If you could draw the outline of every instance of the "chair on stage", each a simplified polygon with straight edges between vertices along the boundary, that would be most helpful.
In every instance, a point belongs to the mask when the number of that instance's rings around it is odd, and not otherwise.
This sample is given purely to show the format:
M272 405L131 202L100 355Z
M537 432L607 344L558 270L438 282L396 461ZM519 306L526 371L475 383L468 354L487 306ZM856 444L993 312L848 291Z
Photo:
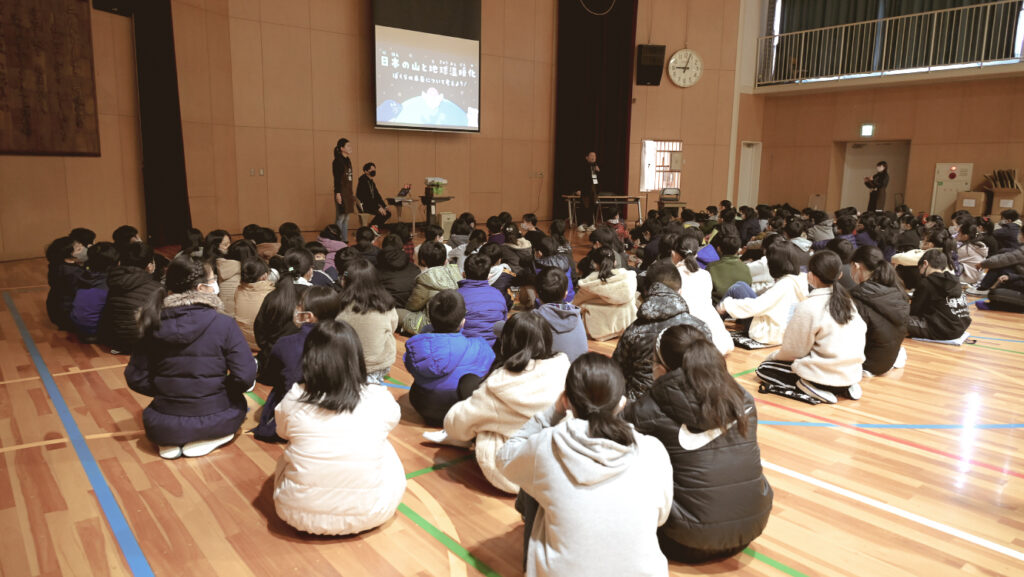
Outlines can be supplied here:
M679 209L684 208L687 203L680 200L681 196L681 192L679 188L663 188L659 196L658 204L659 210L666 208L673 208L673 216L678 216Z

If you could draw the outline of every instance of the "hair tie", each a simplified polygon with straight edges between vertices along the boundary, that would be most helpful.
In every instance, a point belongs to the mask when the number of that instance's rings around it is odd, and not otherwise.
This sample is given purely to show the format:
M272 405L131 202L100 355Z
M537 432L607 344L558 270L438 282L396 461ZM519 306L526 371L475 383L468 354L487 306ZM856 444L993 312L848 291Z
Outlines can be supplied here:
M295 272L295 271L294 267L290 266L288 268L288 272Z
M694 253L690 250L686 249L684 249L681 254L683 258L687 258L691 256L693 256Z

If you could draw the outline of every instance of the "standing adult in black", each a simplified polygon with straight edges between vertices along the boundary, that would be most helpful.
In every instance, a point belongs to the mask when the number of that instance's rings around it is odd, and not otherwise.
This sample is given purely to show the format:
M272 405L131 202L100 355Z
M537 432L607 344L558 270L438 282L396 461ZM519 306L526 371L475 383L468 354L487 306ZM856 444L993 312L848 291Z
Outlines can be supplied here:
M341 240L348 243L348 216L355 211L355 197L353 193L353 170L350 156L353 152L353 148L349 140L341 137L337 142L334 152L334 158L332 164L336 211L336 223L340 230Z
M578 225L577 232L595 231L594 221L596 209L596 199L599 189L599 167L596 161L596 152L591 151L586 156L586 168L580 172L579 188L575 193L581 197L581 206L577 215Z
M876 173L870 177L865 177L864 184L870 191L869 203L867 209L868 213L877 210L885 210L886 206L886 191L889 181L889 175L886 161L879 161L876 166Z
M380 227L391 217L391 213L387 208L387 204L378 191L374 180L376 173L376 165L371 162L363 166L363 174L359 179L357 190L357 197L361 208L361 212L374 215L370 225L375 234L380 235Z

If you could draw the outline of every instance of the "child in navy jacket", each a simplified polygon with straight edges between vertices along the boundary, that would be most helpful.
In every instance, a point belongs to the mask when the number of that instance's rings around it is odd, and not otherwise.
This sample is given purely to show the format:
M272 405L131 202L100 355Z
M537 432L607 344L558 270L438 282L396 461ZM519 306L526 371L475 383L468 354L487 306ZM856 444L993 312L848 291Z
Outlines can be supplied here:
M458 291L448 289L438 292L428 303L428 310L434 332L420 334L407 339L404 360L405 368L414 377L408 399L429 426L440 427L449 409L459 400L458 391L459 379L470 374L480 377L487 375L495 358L494 352L484 339L477 337L468 337L460 332L466 313L465 301Z
M119 251L112 242L100 242L88 248L86 271L78 281L78 288L74 297L70 317L80 340L86 343L96 342L101 318L107 301L108 289L107 281L108 271L118 263Z
M61 330L72 330L73 326L70 316L76 291L79 285L79 281L86 271L81 265L87 258L87 247L71 237L61 237L53 241L46 249L46 257L49 263L48 274L48 283L50 288L46 301L47 312L50 320Z
M490 258L482 254L472 254L465 260L465 279L458 282L459 287L458 292L463 297L466 308L465 322L461 331L466 337L481 337L491 346L497 338L493 330L494 325L505 320L508 310L505 299L499 290L491 286L488 281L491 264Z

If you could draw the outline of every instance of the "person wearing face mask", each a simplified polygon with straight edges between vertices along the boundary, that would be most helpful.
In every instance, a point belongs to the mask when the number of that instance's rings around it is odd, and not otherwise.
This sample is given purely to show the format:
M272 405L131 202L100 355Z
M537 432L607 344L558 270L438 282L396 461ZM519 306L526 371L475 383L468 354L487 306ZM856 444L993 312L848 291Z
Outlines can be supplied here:
M886 202L886 190L889 183L889 175L886 161L879 161L876 166L876 173L870 177L864 177L864 185L870 190L870 193L867 211L870 212L877 210L885 210Z
M80 242L70 237L61 237L53 241L46 249L46 256L48 263L48 283L50 288L46 302L47 312L50 320L61 330L69 331L74 329L70 316L76 291L85 273L84 264L87 259L87 247Z
M378 190L374 179L376 175L376 167L374 163L368 162L363 167L363 174L359 179L356 196L362 213L375 215L369 226L377 236L381 235L380 229L391 216L391 212L387 209L387 205Z
M340 312L341 304L340 296L331 287L315 286L305 292L300 298L292 317L292 323L299 331L280 338L273 346L265 370L261 372L261 382L272 387L262 410L258 425L251 431L258 440L274 443L285 441L276 434L275 408L295 383L304 383L301 360L306 339L316 323L322 320L331 320Z
M139 313L139 331L143 336L133 349L131 358L124 372L127 383L133 391L154 398L143 412L142 419L147 438L155 444L161 457L168 459L202 456L231 441L246 416L247 406L243 393L253 388L257 367L241 330L229 316L220 313L221 304L216 276L209 265L187 256L180 256L171 261L166 273L166 286L157 290Z

